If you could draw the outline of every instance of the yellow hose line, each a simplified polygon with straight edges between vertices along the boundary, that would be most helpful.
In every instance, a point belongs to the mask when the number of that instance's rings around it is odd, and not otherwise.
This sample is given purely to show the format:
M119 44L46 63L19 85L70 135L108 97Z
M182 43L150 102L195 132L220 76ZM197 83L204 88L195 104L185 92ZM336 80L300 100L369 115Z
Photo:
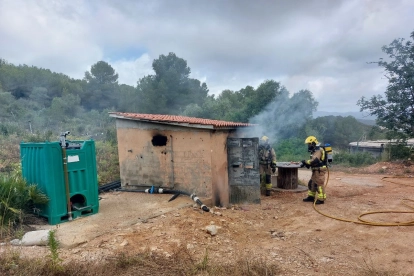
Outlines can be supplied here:
M388 223L371 221L361 218L370 214L391 213L395 213L393 214L399 213L414 214L414 211L397 211L391 210L375 211L363 213L358 216L358 220L352 220L341 218L336 217L326 214L322 212L316 208L316 202L317 198L316 196L314 202L313 207L315 211L322 215L336 220L358 224L376 226L414 226L414 220L405 222L392 222ZM381 180L396 184L409 186L414 187L413 185L403 184L394 182L387 180L383 179L390 178L409 178L407 177L383 177ZM328 173L327 180L324 185L326 188L329 180L329 168ZM403 202L401 203L411 209L414 209L413 207ZM414 200L405 198L401 201L409 201L414 202Z
M330 172L329 173L329 168L330 167L326 166L328 175L327 176L326 182L324 184L325 189L326 188L328 184L329 180Z

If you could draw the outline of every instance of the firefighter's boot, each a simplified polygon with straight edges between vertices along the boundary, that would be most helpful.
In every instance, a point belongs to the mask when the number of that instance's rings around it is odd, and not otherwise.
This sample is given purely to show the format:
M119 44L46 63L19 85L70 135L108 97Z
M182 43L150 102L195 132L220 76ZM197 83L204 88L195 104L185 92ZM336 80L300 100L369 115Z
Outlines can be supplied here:
M318 205L320 204L324 204L324 201L318 200L314 203Z
M311 196L307 196L309 197L303 199L304 202L314 202L315 198Z
M265 194L266 196L270 196L271 191L272 187L271 179L271 175L266 174L266 185L265 183L266 190Z

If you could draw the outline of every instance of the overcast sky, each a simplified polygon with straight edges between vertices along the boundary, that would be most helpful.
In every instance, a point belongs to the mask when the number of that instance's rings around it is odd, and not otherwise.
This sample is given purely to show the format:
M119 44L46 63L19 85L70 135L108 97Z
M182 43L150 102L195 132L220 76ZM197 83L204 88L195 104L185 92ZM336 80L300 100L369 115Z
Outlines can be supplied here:
M108 62L119 75L119 82L135 86L138 80L147 74L154 74L151 64L159 55L173 52L179 57L185 59L191 70L191 77L206 83L211 94L218 94L225 89L236 91L249 85L256 87L266 79L273 79L280 82L292 93L309 88L319 103L318 111L352 112L360 110L356 103L361 96L370 97L384 92L387 84L381 68L374 64L366 64L385 56L380 47L390 44L395 38L408 38L414 29L414 0L270 0L266 1L254 0L112 0L70 0L0 0L0 57L13 64L24 64L45 68L77 78L82 78L92 65L101 60Z

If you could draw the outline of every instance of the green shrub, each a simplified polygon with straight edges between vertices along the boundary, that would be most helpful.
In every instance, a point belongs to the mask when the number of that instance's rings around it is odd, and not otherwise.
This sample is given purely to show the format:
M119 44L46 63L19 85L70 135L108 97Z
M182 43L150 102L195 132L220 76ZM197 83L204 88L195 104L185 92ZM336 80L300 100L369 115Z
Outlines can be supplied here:
M339 152L334 154L334 164L338 164L350 166L355 167L374 164L374 163L378 162L378 159L373 156L369 153L367 152L351 153L353 154L346 152Z
M27 132L24 136L23 134L23 141L28 142L42 142L54 140L53 134L52 131L49 130L43 133L37 132L33 134L28 134Z
M22 130L16 123L1 123L0 126L0 135L2 135L6 136L6 137L10 135L15 134L21 135L23 131Z
M10 176L13 170L20 162L20 153L19 144L21 140L21 137L15 134L4 136L0 135L0 177L4 175Z
M34 204L44 204L48 202L48 198L38 189L36 185L28 185L21 175L21 171L15 170L11 176L4 177L0 178L0 236L3 237L3 233L11 228L15 229L17 225L23 222L25 214L33 212Z
M283 140L276 144L275 149L277 160L279 162L283 162L298 161L309 158L309 155L307 151L307 146L304 144L303 139L295 138L290 138L292 139Z
M55 273L57 273L63 271L62 260L63 259L60 259L58 250L59 246L59 242L56 238L55 233L56 230L53 230L49 232L48 237L48 247L50 252L49 257L48 255L50 261L49 266L50 264L50 269Z
M110 141L95 141L96 155L98 178L99 184L103 184L120 179L119 165L118 152L117 144L114 144Z
M397 160L408 159L410 156L410 149L404 144L398 144L396 145L388 145L386 148L390 161Z

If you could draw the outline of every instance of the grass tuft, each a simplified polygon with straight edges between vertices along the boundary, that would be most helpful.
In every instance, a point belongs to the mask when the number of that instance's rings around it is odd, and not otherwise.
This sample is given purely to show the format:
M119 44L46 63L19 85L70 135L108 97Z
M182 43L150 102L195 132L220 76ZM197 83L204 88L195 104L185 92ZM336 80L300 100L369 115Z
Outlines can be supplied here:
M175 248L173 253L167 256L163 254L147 251L136 253L121 252L113 257L110 257L98 263L94 262L61 262L57 252L57 248L52 233L49 239L49 247L51 251L50 258L24 258L14 251L3 252L0 256L0 275L82 275L86 276L95 275L176 275L188 275L234 276L245 275L266 276L279 275L280 269L275 265L270 265L262 260L250 259L242 257L234 260L222 260L227 263L220 263L210 260L207 249L204 254L198 262L184 246Z
M13 171L12 175L0 177L0 238L12 235L15 231L20 236L19 228L23 223L25 218L29 214L33 213L34 205L37 204L44 204L48 202L47 196L40 191L36 185L29 185L23 178L21 174L21 170L18 168Z

